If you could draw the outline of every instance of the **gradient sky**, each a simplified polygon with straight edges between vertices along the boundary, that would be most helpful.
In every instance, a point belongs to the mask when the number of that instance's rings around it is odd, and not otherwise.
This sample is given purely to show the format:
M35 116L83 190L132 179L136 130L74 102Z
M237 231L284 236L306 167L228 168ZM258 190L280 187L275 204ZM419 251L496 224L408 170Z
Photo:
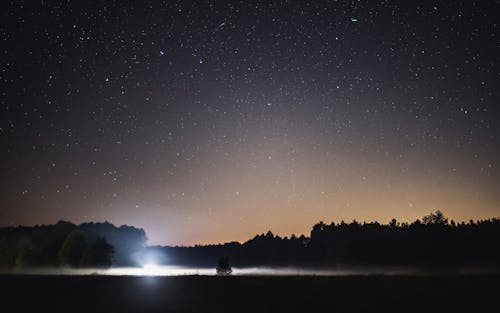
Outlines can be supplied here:
M279 235L307 234L315 222L364 221L412 221L438 208L455 221L500 216L500 107L499 1L90 1L45 1L12 1L1 4L0 50L0 226L50 224L65 219L76 223L108 220L118 225L127 224L145 228L151 244L193 244L245 240L270 229Z

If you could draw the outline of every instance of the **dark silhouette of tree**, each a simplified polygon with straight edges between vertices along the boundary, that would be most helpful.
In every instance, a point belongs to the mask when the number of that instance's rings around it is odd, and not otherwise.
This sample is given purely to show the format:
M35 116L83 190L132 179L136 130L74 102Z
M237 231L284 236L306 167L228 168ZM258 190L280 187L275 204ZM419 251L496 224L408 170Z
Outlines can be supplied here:
M220 258L219 258L216 270L217 275L221 275L224 276L229 275L232 273L232 269L230 265L229 266L228 258L226 257L222 257Z
M396 228L398 225L397 220L394 218L390 221L389 226L392 228Z
M60 249L58 255L59 263L64 266L77 267L80 265L80 262L84 254L88 248L88 244L85 235L82 231L78 230L74 230L68 235Z
M10 245L7 239L5 238L1 238L0 241L0 268L10 268L14 267L15 263L16 256L14 250Z
M444 225L448 224L448 218L445 218L444 214L439 210L438 210L433 213L430 213L430 214L423 217L422 220L423 224L428 225Z
M129 226L124 225L117 227L107 222L104 223L86 223L79 225L79 228L86 233L90 241L94 240L98 237L103 237L114 249L114 264L118 266L141 266L141 257L147 239L144 230Z
M83 255L81 260L80 265L84 267L97 267L108 268L112 265L113 251L113 247L102 237L97 237L93 244L87 249Z
M16 267L25 268L41 266L44 264L43 260L44 258L40 251L37 248L33 247L25 247L19 251L15 260L15 263Z

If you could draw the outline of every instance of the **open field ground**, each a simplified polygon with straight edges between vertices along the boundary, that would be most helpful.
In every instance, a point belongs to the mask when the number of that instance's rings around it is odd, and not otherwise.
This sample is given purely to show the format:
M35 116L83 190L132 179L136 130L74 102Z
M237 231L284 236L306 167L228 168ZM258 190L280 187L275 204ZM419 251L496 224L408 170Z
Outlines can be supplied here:
M215 312L361 312L414 311L429 312L433 311L448 312L493 312L497 310L499 302L498 296L500 275L426 276L348 276L332 277L310 276L233 276L227 277L205 276L149 277L114 276L61 276L1 275L0 279L2 306L10 308L9 312Z

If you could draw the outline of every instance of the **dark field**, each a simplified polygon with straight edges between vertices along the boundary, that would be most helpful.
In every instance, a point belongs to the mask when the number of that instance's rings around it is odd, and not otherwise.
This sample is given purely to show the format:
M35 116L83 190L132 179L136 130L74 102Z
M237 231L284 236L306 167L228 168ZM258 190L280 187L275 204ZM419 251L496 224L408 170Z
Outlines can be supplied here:
M498 312L500 275L457 276L350 276L336 277L302 276L277 277L265 276L238 276L228 277L206 276L152 277L70 276L26 276L4 275L0 276L2 308L9 308L3 312L148 312L350 312L397 311L402 312L413 311L428 312L432 311L449 312Z

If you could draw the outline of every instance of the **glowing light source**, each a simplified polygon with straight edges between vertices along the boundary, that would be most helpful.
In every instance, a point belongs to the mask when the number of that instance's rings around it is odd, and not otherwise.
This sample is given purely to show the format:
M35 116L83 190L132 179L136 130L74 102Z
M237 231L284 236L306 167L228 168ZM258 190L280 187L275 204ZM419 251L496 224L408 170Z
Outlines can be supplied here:
M154 263L147 263L149 264L144 264L142 270L142 275L147 276L159 276L162 274L161 271L161 267Z

